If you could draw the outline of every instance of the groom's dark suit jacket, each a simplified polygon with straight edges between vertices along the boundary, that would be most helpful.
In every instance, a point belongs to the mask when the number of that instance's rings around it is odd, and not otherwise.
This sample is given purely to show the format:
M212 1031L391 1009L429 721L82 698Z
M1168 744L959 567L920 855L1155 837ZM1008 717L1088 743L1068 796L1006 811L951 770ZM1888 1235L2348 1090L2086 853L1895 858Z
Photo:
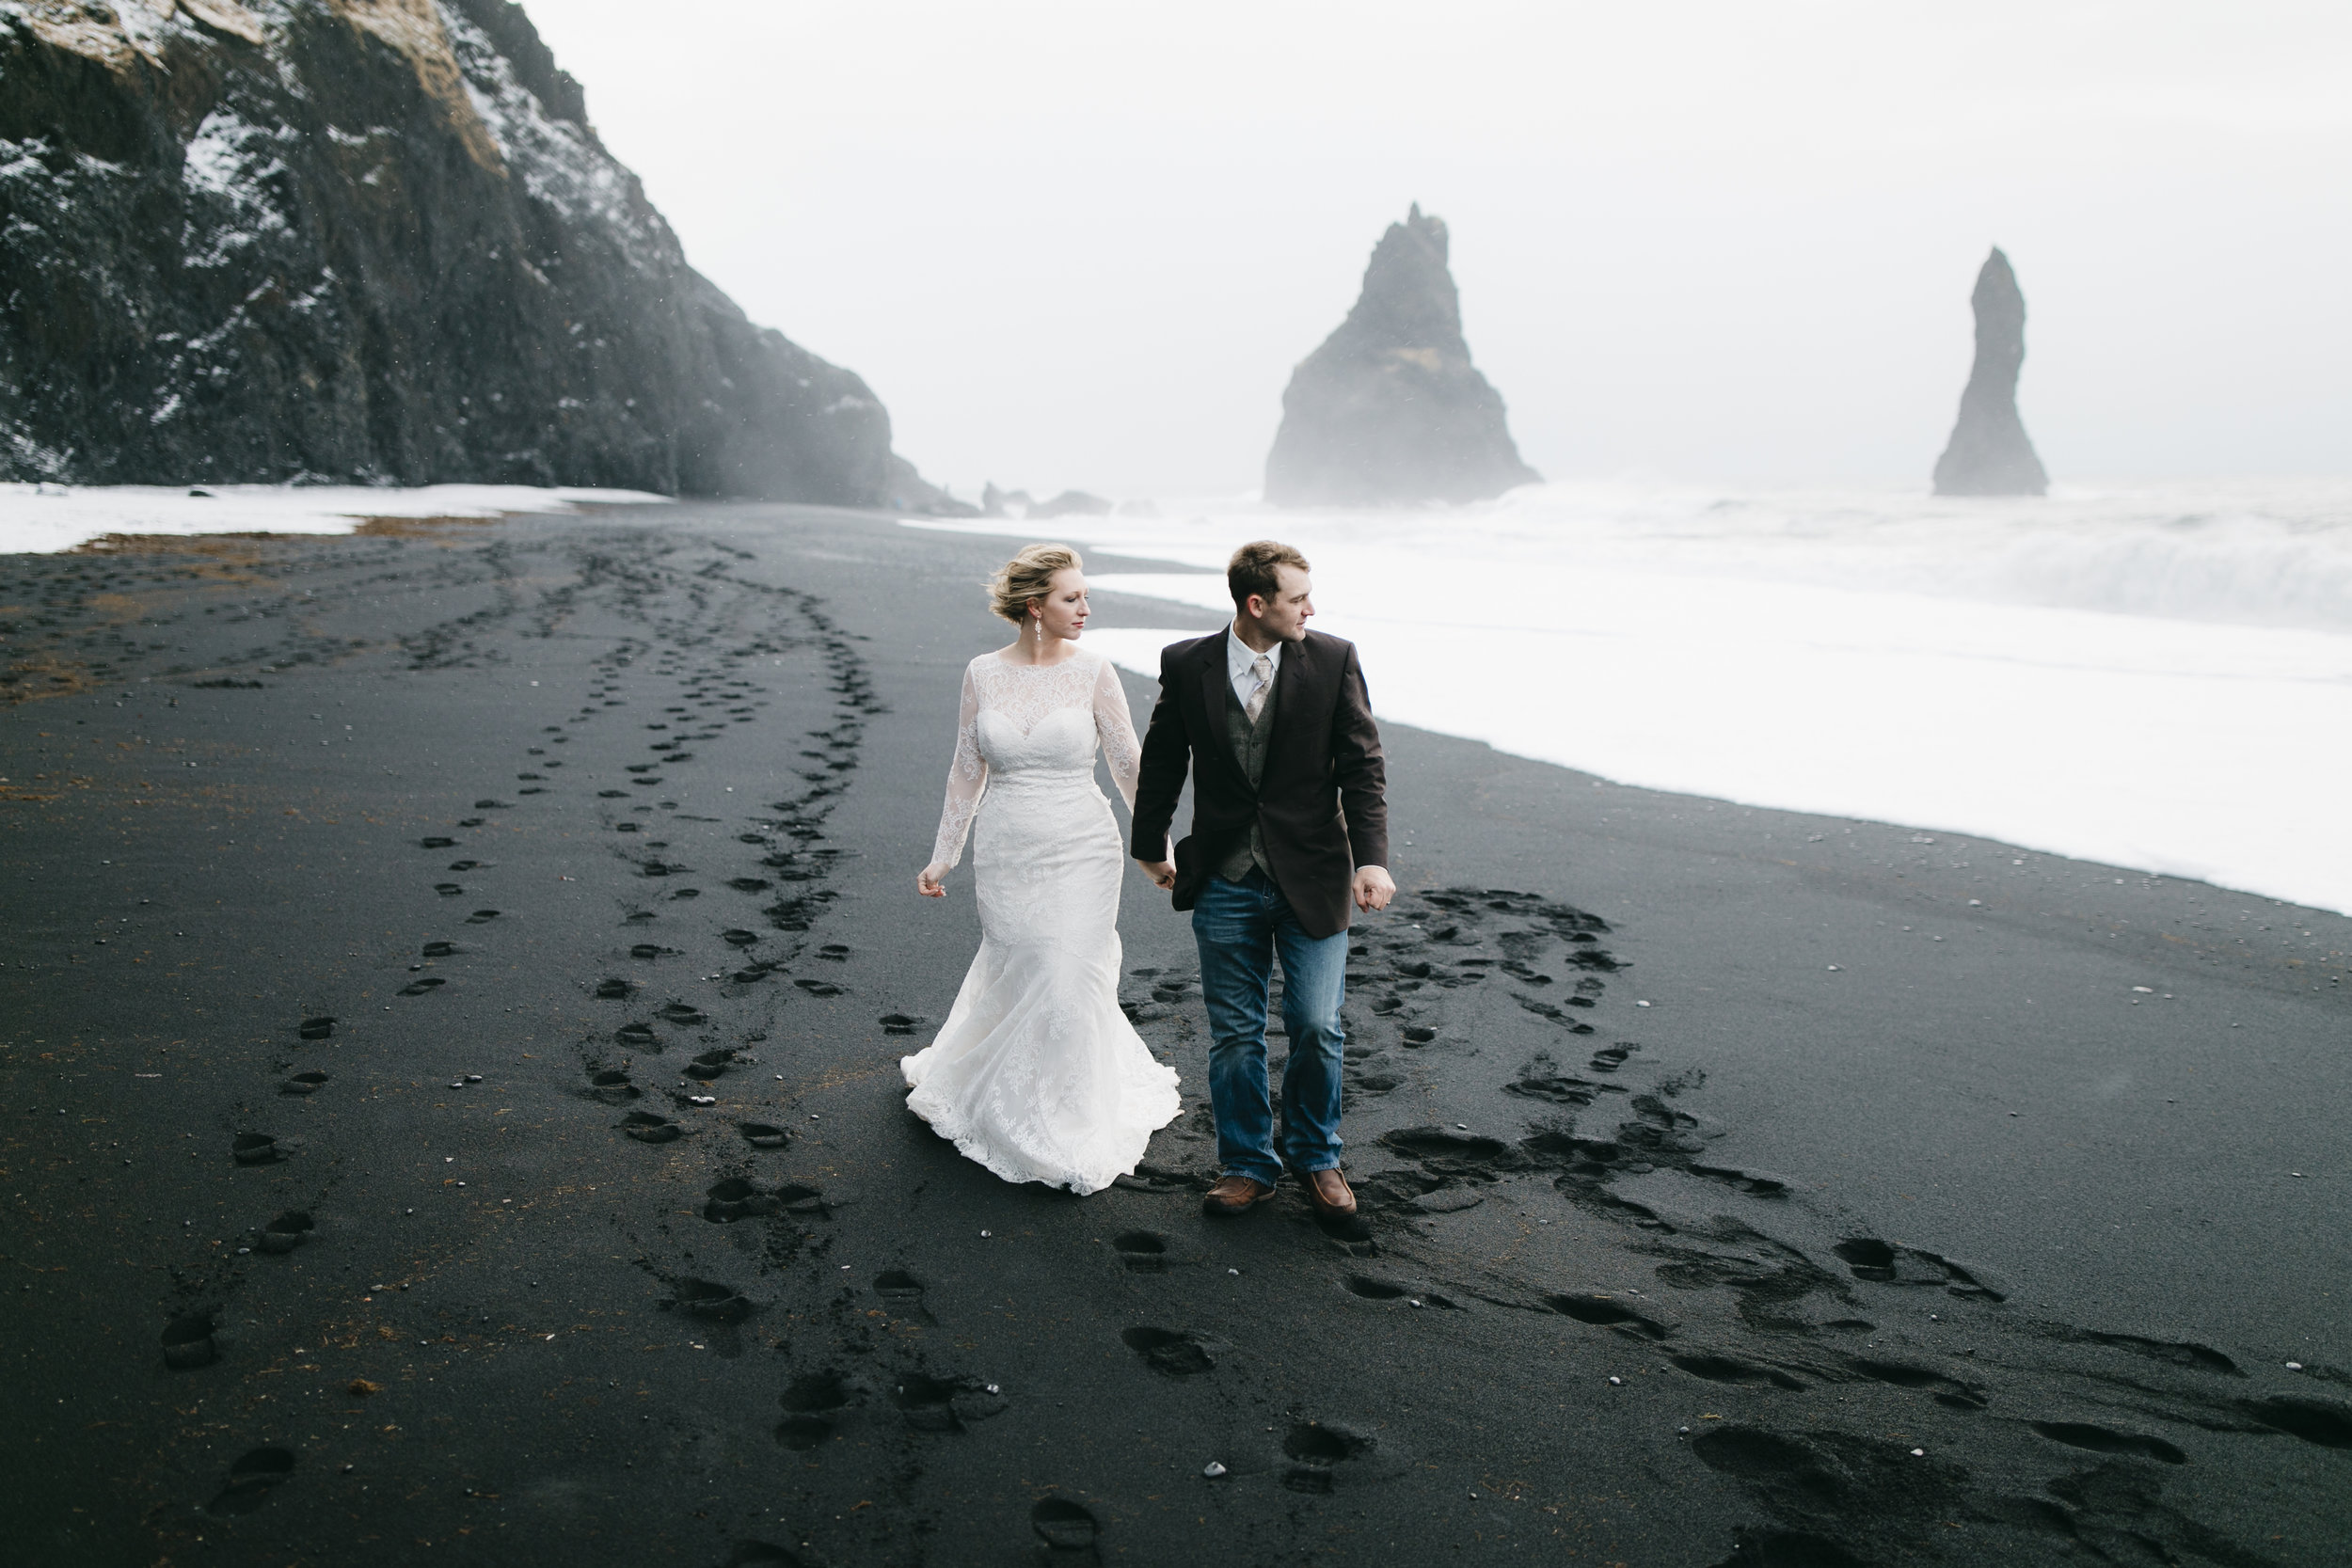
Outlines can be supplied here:
M1138 860L1160 860L1188 769L1195 784L1193 832L1175 846L1175 910L1190 910L1215 869L1245 843L1255 821L1278 886L1308 935L1320 939L1348 928L1352 911L1351 877L1359 865L1387 864L1384 755L1353 643L1312 630L1283 648L1272 695L1275 706L1262 777L1254 790L1232 748L1225 712L1233 699L1229 679L1225 630L1168 646L1163 654L1159 696L1144 739L1130 848Z

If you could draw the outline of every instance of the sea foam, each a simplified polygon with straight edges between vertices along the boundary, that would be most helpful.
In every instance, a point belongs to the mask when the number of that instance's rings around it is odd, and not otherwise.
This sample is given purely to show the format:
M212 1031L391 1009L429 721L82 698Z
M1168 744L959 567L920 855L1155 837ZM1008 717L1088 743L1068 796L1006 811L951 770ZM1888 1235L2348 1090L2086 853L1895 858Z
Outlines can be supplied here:
M1152 675L1175 626L1215 629L1228 607L1218 569L1234 544L1267 535L1294 542L1313 561L1319 628L1356 641L1381 716L1631 784L1995 838L2013 845L2352 912L2352 839L2342 802L2352 790L2352 483L2082 487L2036 500L1957 500L1867 491L1734 491L1629 484L1532 486L1487 507L1402 513L1277 512L1240 501L1168 509L1174 519L1057 518L1036 531L1100 551L1169 562L1192 571L1089 574L1097 592L1140 594L1179 604L1157 628L1096 624L1086 640L1125 667ZM941 523L910 526L1022 534L1020 522Z

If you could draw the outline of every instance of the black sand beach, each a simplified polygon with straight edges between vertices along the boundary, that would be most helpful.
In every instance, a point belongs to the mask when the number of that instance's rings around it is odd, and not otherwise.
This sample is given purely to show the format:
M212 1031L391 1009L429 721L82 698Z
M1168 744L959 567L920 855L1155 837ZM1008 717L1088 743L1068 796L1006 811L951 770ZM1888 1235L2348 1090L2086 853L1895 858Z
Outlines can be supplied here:
M995 1181L906 1115L895 1064L943 1019L977 939L967 870L944 906L919 900L963 660L1001 637L976 585L1006 546L819 509L740 505L382 531L339 539L153 541L0 566L0 874L9 935L0 1008L9 1556L25 1563L1187 1563L1568 1561L1620 1564L2342 1563L2352 1560L2350 919L1947 835L1629 790L1446 737L1388 725L1399 903L1360 927L1350 988L1349 1165L1371 1216L1364 1238L1320 1232L1295 1191L1242 1222L1210 1223L1202 1023L1188 927L1136 876L1121 918L1137 1026L1184 1076L1188 1109L1132 1182L1084 1200ZM1103 596L1102 623L1194 628L1188 610Z

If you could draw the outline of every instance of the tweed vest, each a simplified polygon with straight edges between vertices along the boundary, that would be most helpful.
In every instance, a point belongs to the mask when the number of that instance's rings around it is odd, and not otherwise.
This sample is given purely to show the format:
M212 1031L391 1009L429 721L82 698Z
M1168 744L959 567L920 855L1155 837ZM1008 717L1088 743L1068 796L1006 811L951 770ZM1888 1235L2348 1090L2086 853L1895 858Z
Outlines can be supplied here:
M1276 713L1276 693L1270 688L1254 726L1228 682L1225 713L1229 743L1253 791L1261 784ZM1261 826L1253 819L1248 837L1217 866L1215 874L1228 881L1240 881L1254 865L1271 879L1274 874L1265 855Z

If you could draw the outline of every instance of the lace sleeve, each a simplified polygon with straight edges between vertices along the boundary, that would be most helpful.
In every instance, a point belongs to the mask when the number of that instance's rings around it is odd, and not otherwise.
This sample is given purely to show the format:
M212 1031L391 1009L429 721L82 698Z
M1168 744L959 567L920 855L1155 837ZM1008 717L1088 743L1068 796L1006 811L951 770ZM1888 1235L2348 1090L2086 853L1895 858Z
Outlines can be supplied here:
M1141 750L1133 726L1125 690L1114 664L1104 658L1098 673L1093 699L1094 722L1114 784L1132 815L1136 792Z
M985 791L988 770L977 742L978 693L972 671L968 666L963 677L957 744L946 784L945 802L931 858L934 863L952 866L959 863L968 830L977 815Z

